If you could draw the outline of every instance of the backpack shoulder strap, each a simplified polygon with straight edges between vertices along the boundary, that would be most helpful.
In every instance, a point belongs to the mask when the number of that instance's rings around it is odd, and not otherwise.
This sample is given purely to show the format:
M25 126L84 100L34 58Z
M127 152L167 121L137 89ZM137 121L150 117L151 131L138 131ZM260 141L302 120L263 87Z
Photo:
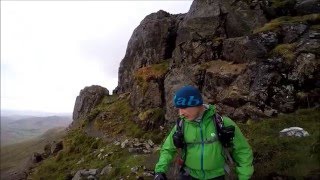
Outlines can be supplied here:
M183 120L180 118L178 118L176 122L176 131L178 131L183 133Z
M216 126L218 134L219 133L220 133L221 130L224 125L223 121L223 117L221 116L217 113L216 112L213 118L213 120Z
M218 113L216 113L213 118L213 120L216 126L219 139L220 141L221 131L221 130L224 126L223 119L222 115L221 117ZM232 157L230 153L226 147L222 146L223 150L225 154L225 158L227 162L228 161L232 166L234 163ZM227 164L227 167L224 167L226 172L229 174L230 174L230 169Z

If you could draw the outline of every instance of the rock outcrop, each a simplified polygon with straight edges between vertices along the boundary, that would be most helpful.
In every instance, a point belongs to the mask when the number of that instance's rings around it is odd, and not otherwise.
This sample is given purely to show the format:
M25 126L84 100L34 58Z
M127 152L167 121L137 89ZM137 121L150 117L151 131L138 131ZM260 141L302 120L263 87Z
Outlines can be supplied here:
M133 89L134 81L134 74L137 69L151 65L160 63L172 57L172 52L175 47L176 34L179 22L183 19L184 15L172 15L162 10L161 10L156 13L153 13L147 16L134 31L128 43L128 45L124 59L121 61L119 71L119 82L118 86L114 92L120 94L120 93L129 92Z
M93 86L86 87L80 91L79 97L78 95L75 102L75 104L73 114L73 123L77 122L80 118L85 117L89 114L94 107L95 107L102 101L103 97L109 95L109 93L108 89L105 88L97 85L91 85Z
M187 14L172 15L162 11L147 16L135 30L129 42L126 55L122 61L119 70L119 83L115 93L120 94L127 92L131 92L131 105L139 113L135 119L139 120L138 115L154 108L162 108L167 123L175 121L177 114L172 105L172 98L175 90L184 85L188 84L197 86L202 92L206 102L216 104L218 110L236 120L255 119L274 116L280 112L289 113L300 107L320 105L314 98L319 99L319 31L318 26L320 19L318 8L319 4L314 1L303 1L279 3L267 1L253 1L249 3L247 1L195 0ZM162 63L169 65L159 74L155 73L154 66Z

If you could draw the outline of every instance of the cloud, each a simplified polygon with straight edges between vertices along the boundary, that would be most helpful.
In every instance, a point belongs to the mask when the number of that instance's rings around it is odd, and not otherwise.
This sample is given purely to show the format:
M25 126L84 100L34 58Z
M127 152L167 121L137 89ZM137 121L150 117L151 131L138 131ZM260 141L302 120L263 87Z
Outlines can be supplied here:
M76 96L86 86L96 84L108 88L110 92L118 85L118 69L121 61L124 57L128 42L133 31L140 23L146 15L162 9L174 14L187 12L192 1L65 1L1 1L1 109L36 110L56 112L72 112Z

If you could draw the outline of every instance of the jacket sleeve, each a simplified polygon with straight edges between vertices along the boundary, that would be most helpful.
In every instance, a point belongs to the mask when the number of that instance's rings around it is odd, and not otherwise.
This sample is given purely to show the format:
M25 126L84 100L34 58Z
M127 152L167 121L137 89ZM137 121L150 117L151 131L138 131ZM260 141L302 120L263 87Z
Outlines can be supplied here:
M155 167L155 173L166 173L170 164L172 161L177 151L176 148L173 143L173 139L172 136L176 130L176 126L175 126L167 137L160 151L160 155L159 160Z
M233 141L232 156L235 162L236 167L236 172L239 180L249 180L252 175L254 171L253 164L253 155L252 150L249 144L239 128L236 124L235 122L228 118L223 118L227 120L225 121L224 119L225 125L234 125L235 127L235 135Z

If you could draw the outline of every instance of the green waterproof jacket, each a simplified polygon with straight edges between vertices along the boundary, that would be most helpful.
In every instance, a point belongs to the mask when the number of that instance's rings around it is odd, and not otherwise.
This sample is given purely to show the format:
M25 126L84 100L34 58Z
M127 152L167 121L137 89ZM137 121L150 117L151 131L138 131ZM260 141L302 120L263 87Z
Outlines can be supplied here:
M187 145L185 161L185 166L189 171L191 176L198 179L209 179L220 176L225 174L224 168L225 160L222 146L218 140L214 141L217 137L217 133L213 119L213 115L215 114L215 107L210 104L204 113L200 122L192 121L183 119L184 123L184 138ZM250 146L237 125L228 117L223 117L224 125L227 126L231 125L235 126L235 134L231 154L236 165L235 170L239 180L245 180L250 178L254 171L252 165L253 157L252 150ZM176 130L176 125L169 134L161 148L159 160L155 167L155 173L166 173L170 164L176 155L177 150L173 143L172 135Z

